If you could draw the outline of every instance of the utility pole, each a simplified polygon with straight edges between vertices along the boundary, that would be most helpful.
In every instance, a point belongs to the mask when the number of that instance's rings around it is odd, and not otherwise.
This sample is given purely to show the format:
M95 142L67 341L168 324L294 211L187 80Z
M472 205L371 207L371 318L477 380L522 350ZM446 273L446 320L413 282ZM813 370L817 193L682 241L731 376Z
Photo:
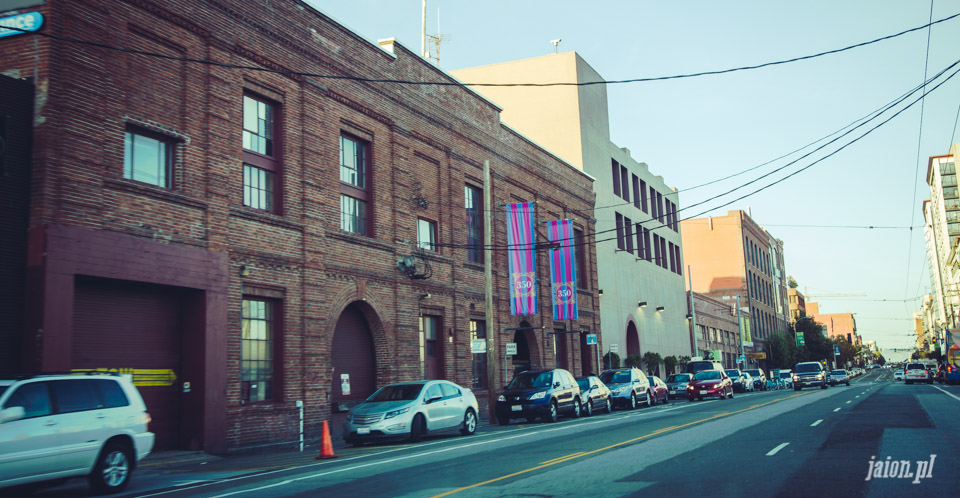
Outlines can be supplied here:
M487 351L486 357L488 398L488 412L491 423L496 422L496 398L497 386L502 385L498 382L497 367L497 357L498 351L496 338L500 325L495 323L493 299L492 254L492 226L491 222L492 194L490 167L489 160L485 160L483 168L483 188L484 252L484 278L485 312Z
M690 289L690 299L691 318L693 337L693 352L692 356L699 356L699 354L697 339L697 330L695 309L692 286L692 276L690 268L688 264L688 278Z
M740 352L740 356L744 356L743 333L743 329L741 316L740 295L739 292L736 296L737 317L739 334ZM737 363L739 369L739 357Z

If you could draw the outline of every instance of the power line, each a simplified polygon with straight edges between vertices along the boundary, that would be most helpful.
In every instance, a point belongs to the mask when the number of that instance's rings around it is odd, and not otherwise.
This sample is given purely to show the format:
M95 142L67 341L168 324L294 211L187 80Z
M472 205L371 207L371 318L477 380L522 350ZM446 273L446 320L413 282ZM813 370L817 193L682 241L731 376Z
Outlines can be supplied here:
M458 86L491 87L540 87L563 86L582 86L635 83L699 77L757 69L807 60L851 50L894 38L960 17L960 12L947 17L889 35L840 48L782 60L718 70L689 73L665 76L636 78L617 80L582 82L516 83L466 83L446 81L423 81L386 78L372 78L314 73L299 71L272 69L262 67L231 64L209 60L174 56L157 53L118 47L101 43L58 36L40 31L29 31L36 35L67 42L87 45L127 53L136 54L178 61L205 64L219 67L334 80L344 80L373 83L389 83L416 86ZM15 31L28 32L27 30L7 26L3 28Z
M768 227L785 227L808 228L826 228L849 229L907 229L920 228L919 226L915 227L905 226L886 226L864 225L820 225L806 224L808 225L800 224L767 224L765 223L761 226Z

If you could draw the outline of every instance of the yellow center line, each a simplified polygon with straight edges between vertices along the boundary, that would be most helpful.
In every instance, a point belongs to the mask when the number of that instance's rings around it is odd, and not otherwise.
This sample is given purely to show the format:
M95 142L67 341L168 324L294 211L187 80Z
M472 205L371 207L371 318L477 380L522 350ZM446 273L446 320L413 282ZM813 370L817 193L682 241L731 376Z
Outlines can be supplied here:
M467 486L451 490L431 497L432 498L442 498L459 492L493 483L528 473L548 467L622 446L648 438L694 425L740 413L796 397L810 394L816 391L807 391L776 399L735 411L721 413L685 424L663 428L638 437L616 443L611 445L586 452L576 453L545 462L537 466Z

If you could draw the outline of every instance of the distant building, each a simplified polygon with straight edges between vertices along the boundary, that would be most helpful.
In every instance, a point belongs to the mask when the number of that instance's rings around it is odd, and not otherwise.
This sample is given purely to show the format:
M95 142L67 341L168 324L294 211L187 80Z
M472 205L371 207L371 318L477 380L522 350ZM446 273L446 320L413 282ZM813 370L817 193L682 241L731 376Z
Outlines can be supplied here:
M717 361L721 361L725 368L737 368L736 360L740 353L740 330L738 326L735 303L731 301L722 301L694 292L693 299L695 311L698 356L706 358L711 357ZM751 317L749 312L741 311L741 320L749 321Z
M948 155L929 156L926 178L930 191L930 199L922 202L921 207L924 218L924 231L928 258L930 282L935 298L936 322L930 325L937 329L955 328L960 321L958 314L960 303L960 268L951 262L957 259L957 247L960 240L960 193L958 187L955 160L960 144L952 144Z
M691 355L691 348L685 316L686 304L680 230L677 214L679 207L677 191L642 163L634 159L629 150L612 143L610 136L606 85L522 87L477 86L472 88L503 108L501 116L505 123L596 179L596 236L587 233L587 242L596 242L599 288L604 291L599 301L605 353L616 343L621 357L655 351L663 357ZM575 51L453 71L453 75L465 83L550 82L600 82L604 79Z
M797 288L788 288L787 290L788 304L791 324L799 318L807 315L806 303L803 294L799 292Z
M808 315L815 321L821 324L824 328L826 336L830 338L841 338L845 339L854 345L860 344L861 340L857 333L857 329L855 319L853 313L835 313L831 314Z

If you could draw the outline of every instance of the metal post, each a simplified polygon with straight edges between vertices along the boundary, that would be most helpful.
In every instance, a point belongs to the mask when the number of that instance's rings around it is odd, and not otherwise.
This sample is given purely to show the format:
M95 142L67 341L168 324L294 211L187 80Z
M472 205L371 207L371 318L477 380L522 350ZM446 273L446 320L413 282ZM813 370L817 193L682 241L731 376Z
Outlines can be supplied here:
M498 328L495 323L493 297L492 256L492 228L491 224L492 192L490 165L489 161L485 159L483 170L483 191L484 199L483 204L484 218L484 288L487 353L486 357L487 369L488 408L489 418L492 423L496 422L496 396L498 381L496 359ZM504 366L504 374L506 371L506 360Z
M697 339L697 333L695 309L692 286L692 276L690 268L690 265L688 265L688 279L690 287L690 299L691 319L693 335L693 356L699 356L699 353Z
M602 370L601 361L600 351L599 336L598 339L596 343L595 344L597 360L597 368L596 372L598 376Z
M297 400L296 405L299 409L299 451L302 452L304 451L304 405L302 400Z
M740 356L744 356L743 333L742 321L741 316L740 296L739 293L736 296L737 315L739 336L740 350ZM737 363L739 369L739 357Z

